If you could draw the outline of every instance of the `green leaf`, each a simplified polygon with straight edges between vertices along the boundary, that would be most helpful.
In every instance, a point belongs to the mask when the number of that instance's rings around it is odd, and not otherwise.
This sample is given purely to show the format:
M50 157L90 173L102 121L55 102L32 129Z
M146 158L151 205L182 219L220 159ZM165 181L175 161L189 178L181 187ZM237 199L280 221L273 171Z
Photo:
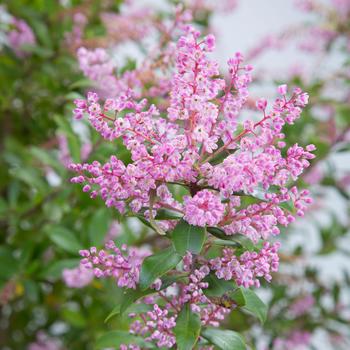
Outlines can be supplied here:
M245 350L246 348L245 342L240 334L234 331L230 330L223 330L212 328L207 328L200 334L212 344L216 346L222 350Z
M172 233L172 241L177 253L183 256L189 251L195 254L199 254L201 250L205 240L206 232L204 227L193 226L189 224L184 220L180 220L180 221L176 226Z
M241 247L241 244L237 242L229 240L228 240L217 239L212 242L214 245L225 246Z
M207 296L212 297L216 296L215 297L224 295L225 293L229 291L233 291L236 286L235 285L232 281L227 281L222 279L218 279L214 273L211 273L203 280L209 284L208 288L204 291Z
M243 294L246 301L246 303L243 309L246 310L254 315L258 317L258 318L262 324L266 321L268 309L264 302L257 296L255 292L249 289L241 288Z
M13 255L13 253L10 249L10 248L4 246L0 246L0 279L2 280L6 280L10 278L17 272L19 265L18 261L17 261Z
M160 288L161 290L165 289L170 286L174 283L180 280L182 280L188 277L187 273L184 273L179 275L173 276L164 276L161 278L162 282L161 288Z
M231 238L231 236L226 235L224 231L223 230L216 227L207 227L207 231L214 236L220 239L225 240L230 240Z
M22 50L27 52L32 53L42 58L46 59L52 56L53 55L53 51L47 48L41 46L25 44L21 48Z
M126 62L122 68L120 70L120 74L122 74L126 72L126 71L130 71L135 70L137 65L136 60L131 58L127 58L126 61Z
M256 244L255 244L247 237L241 234L236 234L233 236L233 240L247 250L252 251L256 250L256 249L260 250L261 248L261 242Z
M62 271L66 268L70 268L69 269L77 267L79 265L80 259L67 259L63 260L55 261L39 273L39 277L47 279L54 280L60 279L62 275Z
M63 308L61 312L62 318L71 325L75 327L81 328L85 328L87 323L87 321L84 316L80 310L75 310L67 308Z
M151 294L156 293L156 290L148 288L149 289L143 290L136 289L136 290L131 289L127 289L123 295L123 299L120 305L120 309L119 312L122 313L127 309L129 309L130 305L139 299L147 295ZM160 280L162 280L162 284L160 290L166 289L168 287L177 281L184 278L184 276L165 276Z
M48 233L49 238L58 246L68 252L78 255L79 250L83 249L82 248L82 247L73 232L72 232L64 227L52 227Z
M292 213L296 212L295 211L295 208L293 202L291 201L285 201L287 202L282 202L278 205L282 208L287 210Z
M156 278L160 277L170 270L174 268L181 260L181 256L175 252L173 245L159 252L146 258L143 262L141 269L140 278L140 286L141 290L145 290L154 282Z
M106 323L115 316L119 315L120 313L121 304L119 304L115 306L105 319L104 322Z
M123 294L121 302L112 310L110 314L106 317L105 322L107 322L113 317L119 314L124 313L127 309L130 311L132 304L141 298L147 295L151 294L156 293L156 290L149 288L143 291L138 289L135 290L131 289L126 289ZM175 282L184 278L185 278L184 274L177 276L165 276L161 278L162 284L160 290L165 289L171 285Z
M165 209L162 209L158 210L156 215L155 218L157 220L177 220L181 219L182 215L179 213Z
M102 245L106 236L108 229L110 225L111 217L109 211L104 208L100 208L102 209L97 210L92 216L89 223L88 229L88 233L91 245L93 246L97 246L98 247Z
M42 149L38 147L33 146L30 150L30 153L41 162L46 165L49 165L54 168L54 169L59 171L62 170L62 166L49 152Z
M148 220L147 221L143 215L129 215L135 217L136 217L146 226L152 229L153 231L154 229Z
M108 348L119 349L120 345L125 344L136 344L144 348L148 348L151 346L146 342L145 342L143 338L132 335L126 331L112 331L107 333L106 333L99 337L96 342L95 349L101 349Z
M73 91L65 95L65 98L70 101L72 101L76 99L84 99L84 96L77 92Z
M36 35L42 44L43 44L47 47L52 48L52 39L51 41L49 30L44 21L38 20L36 20L32 22L32 25Z
M86 78L83 78L75 82L68 87L72 90L79 88L90 88L95 84L92 81Z
M192 350L196 343L200 334L201 324L200 318L198 314L191 311L189 304L186 304L181 311L177 319L176 325L174 329L174 333L176 338L177 349L182 350Z
M230 246L234 245L238 248L242 248L243 247L251 251L253 251L256 247L252 241L248 238L245 236L240 234L230 235L226 235L224 231L221 229L214 227L209 227L208 226L207 231L214 236L220 239L219 241L214 241L216 244L221 245L225 245L224 242L225 241L227 242L226 246Z
M227 295L227 296L235 302L237 306L242 307L246 305L246 299L242 290L242 288L238 288L232 292L228 292Z
M25 280L23 283L25 291L26 296L31 303L38 303L39 301L39 295L40 291L39 286L35 281L31 280Z
M133 303L139 299L145 296L156 292L152 289L140 290L139 289L133 290L129 289L123 294L123 299L121 303L119 308L119 312L122 313Z

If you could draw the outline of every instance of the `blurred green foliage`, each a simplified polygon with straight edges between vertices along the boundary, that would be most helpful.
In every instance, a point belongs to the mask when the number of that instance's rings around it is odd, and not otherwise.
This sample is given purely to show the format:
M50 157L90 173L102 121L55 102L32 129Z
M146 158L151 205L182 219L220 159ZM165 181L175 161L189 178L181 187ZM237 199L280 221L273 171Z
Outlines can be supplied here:
M0 302L1 306L0 348L23 349L34 339L38 330L43 329L48 333L57 333L69 349L90 349L97 335L105 329L104 319L117 301L119 292L112 281L108 287L99 282L95 282L83 292L68 288L62 283L62 269L77 266L79 262L78 250L89 245L101 245L114 214L99 201L93 201L76 187L69 185L69 174L60 161L57 147L59 134L67 137L69 150L75 160L79 161L82 142L72 128L71 121L72 100L83 92L87 83L78 68L76 60L65 44L65 33L72 29L72 15L69 10L81 5L82 1L73 1L67 9L57 0L11 0L3 2L10 14L25 20L34 31L38 44L27 49L28 54L24 59L19 58L6 46L0 54L0 108L1 128L0 143L1 153L0 184L1 195L0 206ZM107 146L99 147L94 139L92 158L106 157L112 152ZM93 21L89 31L94 34L101 25ZM89 1L89 6L95 6L98 14L99 1ZM49 179L49 174L60 181L54 185ZM121 239L132 240L131 235ZM113 7L118 9L118 3L114 2Z

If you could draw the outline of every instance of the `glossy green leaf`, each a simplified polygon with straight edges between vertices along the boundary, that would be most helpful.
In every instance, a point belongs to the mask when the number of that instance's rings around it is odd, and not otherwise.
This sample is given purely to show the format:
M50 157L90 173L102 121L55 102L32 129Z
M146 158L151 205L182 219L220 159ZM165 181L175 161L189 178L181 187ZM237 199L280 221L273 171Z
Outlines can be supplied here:
M64 227L54 227L49 229L48 234L49 238L59 247L67 251L76 255L78 255L79 250L83 249L82 248L74 233Z
M120 345L125 344L136 344L144 348L150 348L149 343L145 342L143 338L132 335L127 331L113 331L106 333L99 337L96 342L95 349L103 349L108 348L119 349Z
M237 242L229 240L217 239L213 241L212 244L220 246L226 246L237 247L241 247L241 244Z
M243 288L241 288L243 294L246 301L245 306L242 308L250 313L258 317L258 318L262 324L266 321L268 309L264 302L257 296L255 292L249 289Z
M182 350L192 350L196 343L198 339L200 333L201 325L201 321L199 315L196 313L192 312L189 304L186 304L183 308L178 316L176 324L174 331L176 338L177 349Z
M216 346L221 350L245 350L246 346L244 340L240 334L234 331L230 330L222 330L214 328L208 328L202 331L201 335L206 339L212 344Z
M111 219L110 213L104 208L100 208L102 209L97 210L92 216L89 223L88 229L88 233L90 241L91 246L96 246L98 247L102 245L106 236L108 229L110 225Z
M137 290L131 289L126 289L123 294L121 302L112 310L110 314L106 317L105 322L107 322L113 317L119 314L123 313L127 310L129 311L133 304L139 299L147 295L151 294L156 293L156 290L149 288L145 290L135 289ZM165 276L161 278L162 284L160 290L165 289L171 285L175 282L185 278L182 274L177 276Z
M207 296L212 297L220 297L229 291L233 291L236 286L235 285L232 281L227 281L223 279L218 279L214 273L210 273L205 279L205 282L208 282L209 284L208 288L204 290L204 292Z
M181 257L175 250L173 246L171 246L154 254L146 258L143 262L141 269L140 278L140 282L139 282L141 290L145 290L154 282L156 278L160 277L170 270L174 268L180 261Z
M237 306L242 307L246 305L246 299L243 292L241 288L239 288L233 291L228 293L227 296L235 302Z
M178 254L185 255L187 251L195 254L199 254L202 248L205 241L206 235L205 228L196 226L192 226L182 219L177 225L173 231L171 236L173 244Z
M177 220L181 219L182 215L179 213L165 209L162 209L158 210L156 215L155 218L157 220Z

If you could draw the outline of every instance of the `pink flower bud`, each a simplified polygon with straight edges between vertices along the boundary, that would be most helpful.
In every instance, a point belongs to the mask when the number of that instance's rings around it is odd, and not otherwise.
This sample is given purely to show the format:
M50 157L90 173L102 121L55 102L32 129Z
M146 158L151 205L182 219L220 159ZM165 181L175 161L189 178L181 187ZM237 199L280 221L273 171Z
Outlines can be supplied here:
M208 50L209 51L213 51L215 47L215 36L211 34L207 36L206 36L204 40L205 40L206 46Z
M267 100L263 98L261 98L256 102L256 106L259 110L264 111L266 109L267 105Z
M287 90L287 85L285 84L283 84L279 86L278 89L278 93L284 96L285 94L286 96Z

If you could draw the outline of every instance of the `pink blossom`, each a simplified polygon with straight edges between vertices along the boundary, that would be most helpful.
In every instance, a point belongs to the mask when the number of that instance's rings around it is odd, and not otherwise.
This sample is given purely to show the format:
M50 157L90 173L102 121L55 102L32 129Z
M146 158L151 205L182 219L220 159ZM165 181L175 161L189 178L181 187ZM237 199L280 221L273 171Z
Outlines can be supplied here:
M222 11L230 11L234 9L237 5L237 0L222 0L218 2L217 2L210 0L185 0L185 4L193 11L215 11L213 10Z
M296 330L291 333L285 338L280 337L275 339L273 345L273 349L276 350L288 350L292 349L299 350L305 350L309 349L309 347L311 339L311 333L306 331Z
M143 300L154 304L152 311L140 313L132 324L131 332L140 335L157 346L172 348L175 344L174 328L179 313L185 305L198 314L203 325L218 326L230 309L217 304L205 294L209 286L206 277L213 272L219 279L232 280L239 286L259 288L261 278L269 282L279 265L278 250L280 243L271 244L266 240L280 233L279 226L288 226L298 216L302 216L311 200L308 191L299 189L293 184L309 166L316 146L310 144L304 148L296 144L287 149L283 129L286 124L295 124L308 102L308 95L299 88L282 85L277 89L279 96L267 108L267 101L263 98L258 101L259 118L253 121L248 119L239 126L240 115L248 99L248 88L252 78L252 66L244 65L242 53L236 53L228 62L229 77L226 81L220 74L217 62L209 58L209 54L214 48L214 37L209 35L201 39L199 32L192 27L182 25L181 29L184 33L166 54L168 60L163 66L164 91L151 88L160 103L156 106L149 102L139 85L131 83L122 88L117 87L111 96L104 101L97 92L89 92L86 100L76 99L75 117L86 116L95 130L107 141L121 140L131 156L131 161L125 163L113 154L106 163L98 162L71 164L69 168L77 174L70 181L79 184L94 198L100 196L108 207L116 208L121 214L142 216L156 232L164 235L175 227L179 219L157 220L157 212L163 208L172 211L194 226L214 226L227 235L243 234L255 243L263 240L261 250L239 252L233 248L225 248L214 258L208 260L206 254L192 255L189 251L173 273L185 273L187 280L176 282L167 289L160 277L153 282L154 295ZM99 253L95 247L81 251L83 266L94 270L95 277L114 277L118 286L135 289L139 281L141 263L147 254L135 248L118 248L111 242ZM97 66L93 68L94 60L85 52L87 74L97 79L101 69L102 76L110 76L115 84L124 83L124 77L115 76L108 57L102 52L98 52ZM183 188L182 195L173 195L173 185ZM254 197L254 204L247 205L241 196ZM210 241L206 241L204 252L210 247ZM159 306L158 299L163 299L164 306Z
M34 34L32 30L29 26L24 20L13 18L12 21L13 29L7 33L9 45L14 51L17 56L21 58L25 57L28 53L22 49L24 45L35 45L36 41Z
M141 350L141 349L138 345L132 344L127 345L123 344L121 344L119 349L122 350Z
M283 94L283 96L287 94L287 85L285 84L283 84L278 87L278 91L282 96Z
M146 317L150 319L148 320L144 326L139 320L133 322L130 329L131 333L144 335L148 333L151 334L144 339L147 341L155 341L158 347L165 347L170 348L176 343L174 332L173 334L173 329L176 325L176 318L173 316L169 316L169 311L165 309L160 308L157 304L155 304L152 311L147 312Z
M199 226L204 226L206 225L213 226L219 223L223 216L225 207L221 202L220 197L208 190L203 190L196 193L195 197L184 197L184 208L185 212L184 219L192 225Z
M83 42L84 30L86 26L87 22L87 19L85 15L81 13L75 13L73 17L73 27L71 32L67 33L66 32L65 39L67 44L73 51L77 48L82 46Z
M347 20L350 13L350 2L347 0L331 0L331 2L333 6L342 20L345 21Z
M58 339L48 336L47 334L42 331L39 331L36 336L36 341L28 345L28 350L62 350L64 349L61 343Z
M121 287L131 288L135 289L139 279L140 269L141 264L144 258L149 255L149 251L143 251L137 248L127 248L125 245L120 248L116 247L113 241L109 241L105 246L106 250L100 250L99 253L95 247L91 247L90 250L83 250L79 252L82 257L81 263L86 269L93 270L94 275L98 278L102 278L111 277L115 279L118 286Z
M298 317L309 312L309 311L315 303L315 299L312 295L308 295L306 296L296 300L292 305L290 305L289 309L291 313L294 317Z
M67 286L71 288L82 288L91 283L92 279L93 281L94 274L92 270L86 268L84 265L80 264L78 267L71 269L64 269L62 275L64 281Z
M213 259L210 262L211 269L215 270L218 278L228 280L234 280L239 286L243 286L247 288L253 286L260 287L260 282L258 278L262 277L268 282L272 280L271 272L278 271L279 259L277 252L281 243L277 242L272 245L265 241L263 247L259 253L246 251L240 257L236 257L234 250L227 248L223 249L223 253L222 257Z

